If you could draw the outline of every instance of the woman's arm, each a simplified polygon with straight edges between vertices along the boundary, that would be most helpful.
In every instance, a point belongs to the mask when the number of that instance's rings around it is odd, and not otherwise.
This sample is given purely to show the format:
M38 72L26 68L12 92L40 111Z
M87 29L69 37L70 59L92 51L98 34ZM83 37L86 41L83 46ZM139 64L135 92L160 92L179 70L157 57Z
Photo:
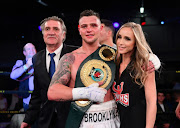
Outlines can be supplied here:
M146 128L153 128L154 126L154 125L156 118L157 107L156 103L157 99L156 87L155 76L155 72L151 72L153 73L149 73L146 80L145 85L145 89L146 105Z

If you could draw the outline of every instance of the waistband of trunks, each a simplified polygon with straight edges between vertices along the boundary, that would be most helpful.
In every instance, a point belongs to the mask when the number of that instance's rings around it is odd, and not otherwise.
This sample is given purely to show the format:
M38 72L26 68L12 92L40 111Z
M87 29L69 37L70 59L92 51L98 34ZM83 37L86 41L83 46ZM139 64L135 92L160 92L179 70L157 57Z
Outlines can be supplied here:
M87 112L91 112L96 111L96 112L104 110L105 112L106 108L108 110L115 107L116 109L117 107L115 100L110 100L110 101L98 104L95 104L91 105L91 106L88 110Z
M100 123L109 121L113 121L116 118L118 118L118 113L115 101L113 100L100 104L96 105L92 105L90 108L85 114L83 118L82 122L87 123Z

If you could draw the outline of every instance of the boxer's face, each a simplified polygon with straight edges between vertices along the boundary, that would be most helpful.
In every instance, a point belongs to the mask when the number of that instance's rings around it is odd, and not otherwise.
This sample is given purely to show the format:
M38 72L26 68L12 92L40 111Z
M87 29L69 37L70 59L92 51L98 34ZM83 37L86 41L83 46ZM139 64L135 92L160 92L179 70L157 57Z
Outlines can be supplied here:
M102 26L99 19L95 16L86 16L82 17L79 21L79 27L78 27L80 35L81 35L83 41L90 44L95 42L98 41L99 41L100 31L101 33L102 27Z

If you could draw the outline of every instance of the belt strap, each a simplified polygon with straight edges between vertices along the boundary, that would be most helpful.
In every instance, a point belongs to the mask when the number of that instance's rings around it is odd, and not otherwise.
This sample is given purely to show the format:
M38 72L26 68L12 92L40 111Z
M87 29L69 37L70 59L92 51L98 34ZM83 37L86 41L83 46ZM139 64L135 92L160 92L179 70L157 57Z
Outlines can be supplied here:
M103 84L101 87L106 89L108 90L111 86L113 83L115 75L115 71L116 67L114 61L115 53L115 49L111 47L106 45L102 45L102 46L98 48L95 52L90 55L83 61L79 67L77 72L75 84L75 88L79 87L83 87L88 86L93 83L98 82L102 82L103 80ZM94 102L88 101L72 101L71 104L69 114L66 123L66 128L79 128L82 120L85 113L90 107L93 103ZM100 74L99 77L97 77L97 74ZM86 103L81 103L84 102Z

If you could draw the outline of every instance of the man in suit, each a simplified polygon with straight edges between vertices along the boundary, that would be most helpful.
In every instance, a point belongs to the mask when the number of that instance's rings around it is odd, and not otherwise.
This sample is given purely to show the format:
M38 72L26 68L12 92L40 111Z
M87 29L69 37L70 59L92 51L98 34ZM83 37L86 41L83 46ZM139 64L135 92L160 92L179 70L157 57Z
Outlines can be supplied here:
M17 60L15 65L13 67L12 71L10 75L10 78L15 80L18 81L19 81L20 87L19 85L19 90L22 91L33 91L34 87L34 85L33 81L34 77L33 74L34 70L32 66L32 57L36 54L36 50L35 46L31 43L27 43L23 48L23 53L25 57L25 59L23 60ZM22 93L18 95L20 96L18 97L23 98L23 106L25 112L28 109L29 103L31 96L31 94L27 93Z
M167 104L164 103L165 97L165 96L164 92L160 91L158 91L157 94L157 111L156 120L156 124L157 128L163 128L161 127L165 128L169 128L171 124L171 118L172 118L171 114L170 109Z
M70 52L76 49L76 47L66 45L63 43L66 37L66 27L62 19L59 18L55 16L54 16L44 19L41 23L41 28L43 36L44 41L46 45L46 49L43 50L39 52L33 57L34 75L34 90L30 101L29 108L26 113L25 116L23 123L21 124L21 128L25 128L30 126L36 122L37 122L38 126L38 128L63 128L65 124L64 124L68 114L70 102L66 102L60 101L62 102L49 101L47 97L47 91L51 80L52 74L50 74L51 70L51 67L50 69L52 59L49 54L55 53L55 57L54 55L53 60L55 63L55 67L57 67L59 59L60 59L63 54Z
M36 50L35 46L31 43L27 43L23 48L23 53L25 57L25 59L23 60L17 60L14 66L13 67L12 71L10 75L10 78L19 82L19 91L26 91L26 93L19 93L18 95L19 97L17 102L22 100L24 110L19 110L21 111L25 111L27 110L29 106L29 102L31 98L31 94L27 92L29 91L33 91L34 89L34 82L33 84L34 76L34 69L32 65L32 57L36 54ZM13 127L18 127L18 128L22 125L21 124L23 121L25 114L14 114L12 118L11 117L11 122L10 127L15 128ZM15 97L17 98L16 95ZM12 100L13 102L13 99Z

